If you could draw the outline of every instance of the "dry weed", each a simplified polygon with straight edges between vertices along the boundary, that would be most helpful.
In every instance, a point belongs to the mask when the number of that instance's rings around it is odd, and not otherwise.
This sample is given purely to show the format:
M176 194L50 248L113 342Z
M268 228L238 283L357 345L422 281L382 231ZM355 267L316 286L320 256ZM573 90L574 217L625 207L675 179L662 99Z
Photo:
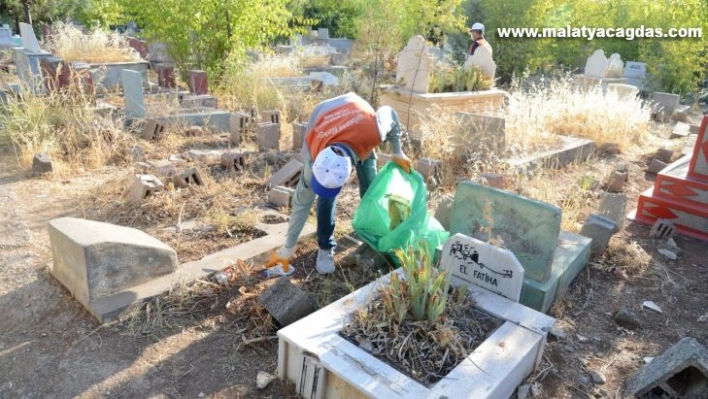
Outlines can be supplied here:
M91 63L122 62L141 61L139 54L128 44L127 38L119 34L96 29L86 34L71 24L58 22L52 25L52 35L45 44L46 48L64 61L69 62L81 61Z

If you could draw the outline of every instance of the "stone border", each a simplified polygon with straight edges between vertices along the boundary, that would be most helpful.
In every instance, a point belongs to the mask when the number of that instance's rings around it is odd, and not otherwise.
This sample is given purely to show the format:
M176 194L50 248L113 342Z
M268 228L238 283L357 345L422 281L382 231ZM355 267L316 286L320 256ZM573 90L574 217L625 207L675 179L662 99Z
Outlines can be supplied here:
M486 398L510 397L516 388L534 369L540 363L548 332L554 323L555 319L478 287L469 287L479 309L506 321L496 331L443 379L429 389L344 339L338 334L351 311L364 305L375 293L379 285L388 284L391 273L344 297L311 315L279 331L278 376L295 383L299 394L306 398L353 398L357 397L386 398L456 398L463 397Z
M267 209L261 209L259 220L265 215L274 215L285 218L284 222L273 224L258 222L255 227L265 232L265 236L238 245L206 256L200 260L185 263L180 265L175 273L159 277L151 281L128 289L109 296L100 298L92 301L87 309L102 323L112 320L117 318L133 304L162 294L169 291L177 285L190 283L210 275L234 264L238 258L246 262L265 263L272 251L277 249L284 243L288 227L289 216ZM314 226L306 224L300 236L301 240L314 234L316 230Z
M511 166L518 168L524 168L530 172L540 167L559 169L567 165L578 162L585 162L592 154L595 150L595 143L591 140L567 136L557 135L563 142L563 148L545 151L525 158L507 159L504 161Z

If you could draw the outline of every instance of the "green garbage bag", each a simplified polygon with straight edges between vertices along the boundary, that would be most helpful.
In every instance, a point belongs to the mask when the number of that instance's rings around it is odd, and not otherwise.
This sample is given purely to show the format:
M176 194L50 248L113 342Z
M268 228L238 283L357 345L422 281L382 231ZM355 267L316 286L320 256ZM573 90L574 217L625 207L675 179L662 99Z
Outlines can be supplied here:
M449 235L436 219L429 215L427 209L427 191L423 177L416 170L408 174L393 162L388 162L380 171L369 187L360 204L356 210L352 222L354 230L361 239L379 252L392 254L393 250L419 244L423 241L428 245L429 253L434 253L435 248L445 242Z

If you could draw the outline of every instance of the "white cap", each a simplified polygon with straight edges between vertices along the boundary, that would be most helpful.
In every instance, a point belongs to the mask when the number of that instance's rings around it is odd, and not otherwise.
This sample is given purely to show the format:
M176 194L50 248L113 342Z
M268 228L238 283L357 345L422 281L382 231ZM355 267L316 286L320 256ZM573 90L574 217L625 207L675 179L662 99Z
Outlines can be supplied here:
M346 182L351 173L352 167L350 159L347 155L346 150L339 146L328 146L318 154L312 166L313 178L311 182L311 187L316 194L323 198L332 198L336 196Z
M477 22L472 25L471 30L478 30L484 32L484 25L481 23Z

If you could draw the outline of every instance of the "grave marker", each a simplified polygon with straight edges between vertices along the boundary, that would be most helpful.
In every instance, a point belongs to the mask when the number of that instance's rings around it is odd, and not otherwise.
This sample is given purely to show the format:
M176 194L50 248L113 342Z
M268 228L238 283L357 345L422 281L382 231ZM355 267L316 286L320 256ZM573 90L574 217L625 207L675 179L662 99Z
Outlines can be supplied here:
M28 51L33 53L37 53L42 52L37 38L31 25L20 22L20 32L22 39L22 46Z
M201 95L208 94L208 83L207 72L200 70L191 70L188 72L189 78L189 89L192 94Z
M606 77L606 73L609 63L602 49L597 50L587 59L586 64L584 71L584 76L591 77L602 78Z
M474 284L517 302L519 301L524 278L524 269L513 254L509 251L458 233L448 239L444 246L442 256L442 267L453 276L453 285L462 284Z
M121 80L123 88L125 108L125 117L128 119L137 118L141 118L145 116L145 112L143 102L142 77L141 72L123 69L121 72Z
M426 93L428 90L430 75L432 68L432 62L428 53L424 37L417 35L410 38L406 47L399 53L398 60L396 78L396 84L401 87L417 92Z

